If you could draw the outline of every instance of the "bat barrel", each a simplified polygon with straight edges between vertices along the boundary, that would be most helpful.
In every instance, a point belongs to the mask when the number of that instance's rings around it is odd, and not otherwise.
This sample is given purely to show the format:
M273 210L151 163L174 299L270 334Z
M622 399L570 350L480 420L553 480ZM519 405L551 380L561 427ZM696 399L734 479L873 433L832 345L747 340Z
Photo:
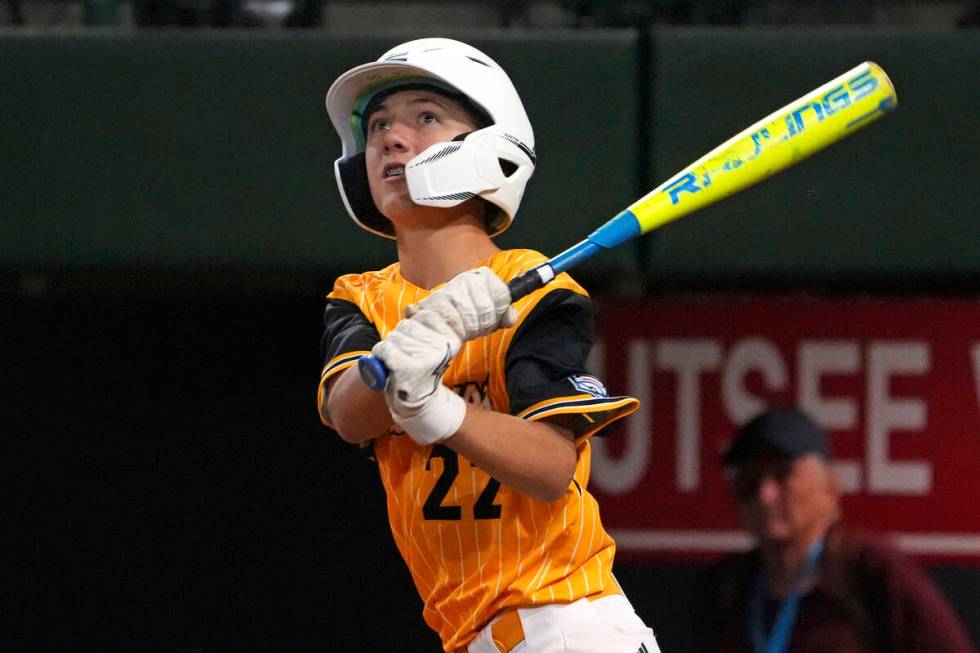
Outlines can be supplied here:
M772 113L726 141L686 167L628 208L637 216L643 234L716 202L792 166L887 114L898 105L895 89L884 70L873 62L865 62Z

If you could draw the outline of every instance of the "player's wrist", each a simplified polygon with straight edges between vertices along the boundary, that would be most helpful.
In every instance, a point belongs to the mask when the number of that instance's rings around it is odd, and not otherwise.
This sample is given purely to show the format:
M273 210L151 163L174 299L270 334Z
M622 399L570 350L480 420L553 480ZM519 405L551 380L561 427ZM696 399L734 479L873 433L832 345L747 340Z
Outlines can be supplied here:
M441 385L431 398L419 407L400 406L392 407L391 412L394 421L407 432L411 438L419 444L426 445L446 440L458 431L466 414L466 401L446 386Z

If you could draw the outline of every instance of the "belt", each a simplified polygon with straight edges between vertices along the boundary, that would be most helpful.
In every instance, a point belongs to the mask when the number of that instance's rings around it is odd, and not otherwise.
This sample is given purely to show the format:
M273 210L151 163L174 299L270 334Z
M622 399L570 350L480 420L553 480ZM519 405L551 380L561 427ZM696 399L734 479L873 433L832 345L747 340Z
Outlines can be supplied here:
M524 641L525 635L518 611L514 608L503 612L489 627L492 640L499 653L509 653L519 644ZM466 653L464 648L460 653Z
M519 644L524 641L525 635L518 611L514 609L505 612L495 621L491 625L491 635L494 643L501 653L509 653Z

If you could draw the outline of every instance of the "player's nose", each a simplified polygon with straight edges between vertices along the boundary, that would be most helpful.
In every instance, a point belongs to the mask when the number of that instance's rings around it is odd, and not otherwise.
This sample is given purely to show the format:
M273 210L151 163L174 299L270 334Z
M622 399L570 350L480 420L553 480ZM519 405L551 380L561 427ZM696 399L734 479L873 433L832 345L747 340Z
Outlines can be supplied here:
M385 151L403 152L408 150L410 139L406 128L398 123L393 123L384 134L383 143Z

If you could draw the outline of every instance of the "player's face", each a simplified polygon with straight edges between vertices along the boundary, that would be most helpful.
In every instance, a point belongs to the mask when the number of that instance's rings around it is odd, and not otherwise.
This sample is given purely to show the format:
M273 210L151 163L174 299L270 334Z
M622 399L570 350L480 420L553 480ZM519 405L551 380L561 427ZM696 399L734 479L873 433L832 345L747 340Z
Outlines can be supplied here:
M807 455L793 460L772 456L746 463L730 477L730 487L743 526L761 541L780 544L805 543L809 541L815 530L825 527L827 516L836 513L838 498L836 479L830 466L817 455Z
M461 134L475 130L476 126L469 114L459 102L437 93L423 90L408 90L394 93L385 99L368 118L366 140L365 156L369 186L372 198L379 210L397 226L417 215L431 212L431 207L421 207L413 203L409 194L404 171L406 163L433 144L448 141Z

